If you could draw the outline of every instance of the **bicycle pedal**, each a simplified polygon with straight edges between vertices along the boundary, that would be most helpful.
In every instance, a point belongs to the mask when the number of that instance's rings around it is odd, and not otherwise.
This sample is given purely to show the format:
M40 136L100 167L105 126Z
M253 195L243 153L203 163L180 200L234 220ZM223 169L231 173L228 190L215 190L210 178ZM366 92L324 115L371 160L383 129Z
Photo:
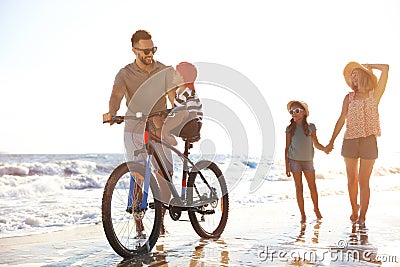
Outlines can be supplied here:
M149 207L150 209L154 209L155 207L155 206L154 202L150 202L152 203L149 203Z
M208 215L215 214L215 210L204 210L206 211L202 211L201 214L206 215Z

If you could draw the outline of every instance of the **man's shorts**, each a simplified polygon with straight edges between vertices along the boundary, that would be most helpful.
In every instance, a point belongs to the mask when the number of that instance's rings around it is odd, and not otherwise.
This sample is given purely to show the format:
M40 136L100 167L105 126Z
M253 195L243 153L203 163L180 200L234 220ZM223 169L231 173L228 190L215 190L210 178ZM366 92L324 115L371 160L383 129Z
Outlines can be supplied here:
M313 161L301 161L290 159L289 160L289 164L291 172L295 173L296 172L315 172L314 166L313 165Z
M147 156L147 153L142 153L135 157L134 154L136 150L141 150L143 147L143 131L144 125L140 126L136 120L128 120L125 124L124 138L125 150L125 154L127 161L138 160L146 160ZM171 150L165 149L160 143L154 142L154 148L157 152L160 157L160 159L163 163L168 171L172 173L173 171L173 160ZM154 156L152 162L157 169L160 168L156 162ZM137 130L134 129L137 128ZM142 128L142 130L139 129Z
M363 137L352 139L344 139L342 145L341 156L349 158L358 158L370 160L378 159L378 150L376 137L375 135L371 135L367 137Z

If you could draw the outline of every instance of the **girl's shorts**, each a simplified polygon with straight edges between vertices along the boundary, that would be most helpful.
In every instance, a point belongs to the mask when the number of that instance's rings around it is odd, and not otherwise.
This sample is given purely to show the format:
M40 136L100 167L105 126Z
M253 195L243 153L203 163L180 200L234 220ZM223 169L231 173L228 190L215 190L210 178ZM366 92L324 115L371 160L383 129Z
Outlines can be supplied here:
M313 161L299 161L297 160L289 159L289 164L291 172L315 172L315 170L313 165Z
M376 137L375 135L371 135L367 137L363 137L352 139L344 139L342 145L341 156L349 158L358 158L370 160L377 159L378 157L378 150Z

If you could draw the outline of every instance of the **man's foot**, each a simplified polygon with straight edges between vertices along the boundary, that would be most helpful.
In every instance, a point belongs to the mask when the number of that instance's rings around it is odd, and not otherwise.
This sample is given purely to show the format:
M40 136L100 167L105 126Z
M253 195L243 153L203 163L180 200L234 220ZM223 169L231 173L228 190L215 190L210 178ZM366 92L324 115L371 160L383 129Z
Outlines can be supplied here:
M163 138L164 140L165 141L173 146L176 146L177 144L177 142L175 138L172 134L164 134Z
M146 239L146 234L141 231L139 231L135 234L137 235L133 238L136 239Z
M314 211L318 220L322 219L323 218L318 208L317 208L315 209L314 210Z

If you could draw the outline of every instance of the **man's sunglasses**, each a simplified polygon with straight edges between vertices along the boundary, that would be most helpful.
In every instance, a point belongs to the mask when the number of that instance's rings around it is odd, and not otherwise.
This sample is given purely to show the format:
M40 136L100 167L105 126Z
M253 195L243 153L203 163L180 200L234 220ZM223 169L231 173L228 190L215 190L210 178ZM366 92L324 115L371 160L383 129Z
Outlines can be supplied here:
M302 111L304 110L300 108L296 108L296 109L289 110L289 112L291 115L295 113L296 114L298 114Z
M134 48L134 49L144 52L145 55L149 55L151 51L154 55L157 50L157 47L153 47L153 48L144 49L138 48Z

